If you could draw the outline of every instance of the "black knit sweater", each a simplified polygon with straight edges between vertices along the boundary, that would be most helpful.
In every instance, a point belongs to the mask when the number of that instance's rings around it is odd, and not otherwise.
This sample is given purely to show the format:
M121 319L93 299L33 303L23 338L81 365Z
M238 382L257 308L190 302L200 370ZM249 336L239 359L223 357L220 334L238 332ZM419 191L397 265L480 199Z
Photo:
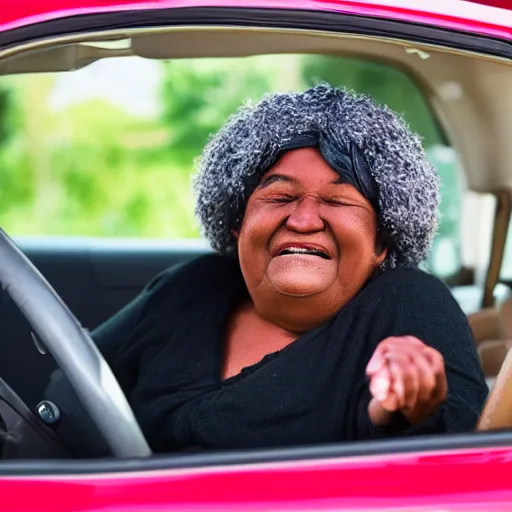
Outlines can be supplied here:
M421 425L400 430L400 435L469 431L474 427L487 394L487 389L467 320L445 285L434 277L414 268L388 270L375 277L329 322L303 335L285 348L244 369L240 374L223 381L221 377L226 320L235 303L246 290L237 262L219 255L209 255L167 271L158 277L133 301L93 333L93 338L111 366L128 398L153 450L159 452L194 448L221 449L298 445L368 439L398 434L372 426L367 411L370 398L365 368L378 343L389 336L413 335L440 351L444 357L449 388L447 400L437 413ZM57 431L76 456L108 455L108 450L60 370L53 375L45 396L61 407L62 419Z

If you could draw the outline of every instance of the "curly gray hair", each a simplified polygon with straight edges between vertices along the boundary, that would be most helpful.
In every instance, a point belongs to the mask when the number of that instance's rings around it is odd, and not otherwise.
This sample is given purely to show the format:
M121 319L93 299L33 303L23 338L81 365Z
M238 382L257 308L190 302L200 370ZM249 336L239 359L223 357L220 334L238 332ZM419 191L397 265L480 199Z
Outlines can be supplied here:
M215 250L225 254L236 253L236 240L233 234L241 225L247 200L263 174L270 155L276 155L285 142L305 133L331 133L340 150L346 153L349 146L355 146L364 157L378 189L378 214L381 228L391 242L383 268L417 265L427 257L437 230L440 182L435 168L428 162L419 137L411 132L403 119L386 107L377 105L371 98L322 84L300 93L267 94L257 105L244 105L208 143L203 152L194 181L196 200L195 212L201 225L203 233Z

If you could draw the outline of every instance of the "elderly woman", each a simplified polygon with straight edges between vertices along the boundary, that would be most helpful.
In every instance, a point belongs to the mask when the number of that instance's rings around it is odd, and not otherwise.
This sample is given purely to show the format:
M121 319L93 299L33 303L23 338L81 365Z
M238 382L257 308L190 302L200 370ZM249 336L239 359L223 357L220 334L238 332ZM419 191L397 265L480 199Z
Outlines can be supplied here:
M419 140L395 114L366 98L321 84L302 93L268 95L257 105L242 108L206 146L196 178L197 212L204 233L216 252L158 275L137 298L93 333L93 337L114 370L154 451L159 452L201 448L208 449L263 447L371 439L391 436L465 431L474 428L487 391L467 320L442 282L416 268L428 254L437 225L439 182L434 168L428 163ZM62 407L62 420L57 430L75 455L100 455L108 452L60 371L55 373L45 396Z

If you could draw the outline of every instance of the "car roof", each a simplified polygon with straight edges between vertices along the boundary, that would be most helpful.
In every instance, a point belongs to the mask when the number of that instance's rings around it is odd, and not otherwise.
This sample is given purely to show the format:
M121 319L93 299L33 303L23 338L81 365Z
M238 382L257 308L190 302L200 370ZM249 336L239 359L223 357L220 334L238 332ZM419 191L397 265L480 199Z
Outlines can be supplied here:
M478 1L448 0L433 2L422 0L337 0L151 0L47 0L43 3L39 0L10 0L8 6L0 10L0 32L60 18L94 13L193 7L213 7L264 8L344 12L352 14L380 16L385 18L430 24L512 39L512 18L510 14L512 6L508 0L482 0Z
M488 6L497 7L510 10L512 7L510 0L466 0L469 1L469 2Z

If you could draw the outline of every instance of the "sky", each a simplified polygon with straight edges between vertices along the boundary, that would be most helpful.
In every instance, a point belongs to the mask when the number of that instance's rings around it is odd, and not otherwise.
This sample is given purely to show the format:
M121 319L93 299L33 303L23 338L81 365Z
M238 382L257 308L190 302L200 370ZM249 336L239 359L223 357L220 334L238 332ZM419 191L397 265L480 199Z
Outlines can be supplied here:
M159 88L161 73L161 68L158 62L134 57L125 57L100 61L72 73L64 73L59 76L50 99L50 108L57 110L97 97L103 98L137 116L153 116L159 112Z

